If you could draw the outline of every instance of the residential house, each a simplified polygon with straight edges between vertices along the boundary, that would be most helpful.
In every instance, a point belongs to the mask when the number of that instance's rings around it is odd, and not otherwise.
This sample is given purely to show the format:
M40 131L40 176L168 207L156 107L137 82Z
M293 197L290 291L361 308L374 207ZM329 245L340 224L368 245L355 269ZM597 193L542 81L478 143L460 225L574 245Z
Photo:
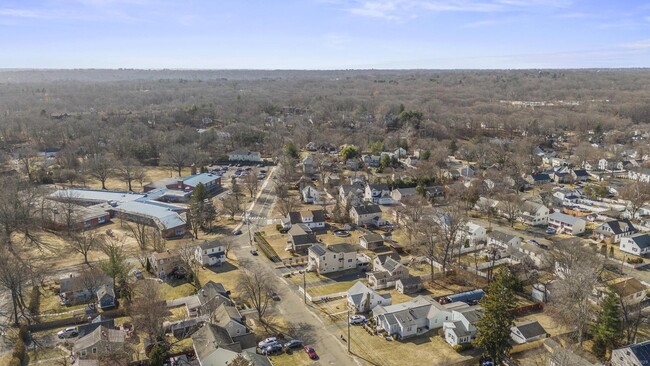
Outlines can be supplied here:
M236 162L245 162L258 163L262 161L260 152L257 152L244 149L236 150L229 153L229 161Z
M620 242L623 237L628 237L638 232L638 231L631 222L627 219L623 219L621 220L614 220L606 222L597 227L594 231L595 236L600 240L604 241L608 243L616 243Z
M639 169L629 170L628 173L628 179L634 180L647 183L650 183L650 169L642 168L637 168Z
M610 362L611 366L635 366L650 365L650 341L647 341L635 344L612 350Z
M616 295L627 305L635 305L641 303L646 299L647 291L647 287L637 279L632 277L620 278L607 282L605 286L598 286L595 290L595 294L598 300L602 301L608 291L611 291Z
M396 188L392 190L391 195L392 200L396 202L401 202L403 198L408 197L414 196L417 194L417 190L414 186L413 188Z
M315 165L314 159L311 155L307 155L301 162L303 173L307 175L311 175L316 173L317 171Z
M198 245L195 250L195 260L203 266L209 266L220 265L226 262L225 248L224 243L216 240L208 242L206 241L203 243Z
M367 154L362 156L362 160L364 164L370 167L379 167L381 162L381 155L373 155Z
M387 306L392 304L391 294L380 294L369 288L361 281L357 281L347 292L347 300L349 308L356 313L363 313L368 312L379 306Z
M180 267L181 261L180 255L177 251L169 250L161 253L152 252L150 259L151 267L153 271L159 278L164 279L169 275L176 271Z
M572 169L570 173L574 182L584 182L588 181L590 176L588 172L584 169Z
M529 184L534 185L548 184L552 182L553 181L548 173L538 173L537 174L533 174L527 175L525 179Z
M572 216L557 212L555 212L549 216L548 225L551 228L555 229L557 233L571 235L579 235L584 233L586 225L586 221L582 219Z
M496 230L494 230L487 235L488 238L487 243L490 246L496 246L507 249L512 248L518 248L521 243L520 237Z
M443 200L445 196L445 192L443 187L439 186L436 186L432 187L425 187L425 196L429 202L435 202Z
M111 329L117 329L115 326L115 319L111 318L107 318L107 316L99 315L94 318L88 323L78 325L77 327L78 337L80 338L95 331L98 327L102 326Z
M358 159L347 159L345 163L345 165L348 170L355 171L359 170L360 166L360 163Z
M378 205L371 203L367 203L356 206L353 206L350 210L350 216L352 223L358 226L364 225L371 224L379 226L383 225L386 221L382 219L382 213L381 209Z
M477 328L475 324L482 316L482 308L478 305L473 306L468 306L452 310L449 319L443 323L443 329L445 336L445 340L452 346L469 343L475 338Z
M385 267L383 267L387 260L391 259L395 261L400 262L401 258L399 254L392 252L389 253L376 255L372 261L372 267L373 271L378 271L383 269Z
M368 276L368 283L372 289L381 289L394 287L397 280L409 277L409 270L398 261L391 258L389 258L380 266L373 265L373 271Z
M88 334L77 339L74 343L72 351L75 356L80 359L87 359L100 360L110 357L114 357L123 353L123 359L127 358L125 346L126 333L122 330L113 329L99 325L95 330Z
M365 188L365 184L358 182L357 183L340 185L339 190L339 196L340 202L343 207L350 206L350 207L360 205L363 201L364 194Z
M294 253L302 253L306 251L311 246L318 243L318 241L316 237L313 233L310 227L304 224L297 224L292 226L288 232L289 236L289 242L291 249Z
M550 256L547 249L539 248L541 247L528 243L522 243L518 249L522 253L528 257L537 268L543 268L551 264L551 260L552 256Z
M400 147L394 151L393 154L397 159L400 159L406 157L408 154L408 152L403 148Z
M516 323L511 329L511 337L514 342L518 344L522 344L546 338L548 334L544 328L536 321L529 321L522 323Z
M650 235L644 233L641 233L621 238L619 246L620 250L634 255L640 256L644 256L650 253Z
M410 156L405 159L405 163L410 166L415 167L417 167L419 164L420 160L418 157L414 156Z
M96 293L97 301L98 308L102 310L112 308L116 306L116 296L112 285L101 284L98 288Z
M544 226L548 224L549 209L545 206L541 204L531 201L525 201L521 206L520 211L518 215L519 220L525 224L531 226Z
M231 364L233 360L241 356L252 366L270 366L272 365L266 356L258 355L255 350L255 346L254 341L252 347L235 340L231 337L226 329L218 325L208 323L195 332L191 337L195 354L199 365L202 366L226 366Z
M474 169L473 169L468 165L464 165L458 169L458 172L459 176L468 179L470 179L474 177L475 173Z
M300 211L293 211L289 212L288 217L289 222L292 226L298 224L302 224L312 229L320 229L324 228L326 223L325 212L324 210L304 210Z
M549 302L552 299L551 294L553 291L555 281L551 281L544 283L537 283L533 284L531 292L531 297L535 300L545 303Z
M301 199L303 203L316 204L322 204L325 200L325 193L321 192L315 188L311 185L307 185L301 189Z
M335 174L329 174L331 175L327 175L324 180L324 184L329 187L336 187L340 185L341 181L339 176Z
M398 279L395 284L395 288L399 293L404 294L409 294L419 292L422 288L422 281L421 277L417 276L409 276L409 277Z
M552 180L557 183L560 184L572 183L573 179L568 169L561 169L559 170L554 172L550 174Z
M238 342L245 343L246 348L253 347L255 346L255 338L246 324L245 319L234 305L222 302L215 310L212 314L211 319L212 324L217 325L225 329L233 340Z
M359 244L364 248L371 250L377 249L378 248L384 246L384 240L382 236L378 234L372 233L373 234L368 234L364 235L359 238Z
M468 304L460 303L455 303L442 305L432 298L428 296L419 296L406 302L388 306L378 306L373 309L372 314L376 325L388 334L401 340L414 336L424 334L434 329L441 328L444 322L450 318L452 309L460 307L466 307Z
M469 220L461 230L459 234L459 240L464 244L466 243L473 246L486 241L486 229L480 225L470 221Z
M306 147L305 147L307 151L317 151L317 145L313 142L308 142L310 143L306 144Z
M226 290L223 284L214 282L209 280L196 294L188 298L189 302L185 302L189 317L210 316L223 304L230 306L234 306L234 302L230 298L230 291Z
M59 279L60 286L59 295L62 304L67 305L73 305L90 302L97 294L101 286L113 288L113 282L111 278L107 276L100 276L96 278L89 278L85 276L70 276Z
M389 186L386 184L367 184L365 188L364 195L364 201L370 202L381 205L388 205L393 203Z
M308 267L314 270L319 274L329 273L353 269L357 268L357 248L351 244L345 243L326 245L328 246L319 243L311 246L308 250Z

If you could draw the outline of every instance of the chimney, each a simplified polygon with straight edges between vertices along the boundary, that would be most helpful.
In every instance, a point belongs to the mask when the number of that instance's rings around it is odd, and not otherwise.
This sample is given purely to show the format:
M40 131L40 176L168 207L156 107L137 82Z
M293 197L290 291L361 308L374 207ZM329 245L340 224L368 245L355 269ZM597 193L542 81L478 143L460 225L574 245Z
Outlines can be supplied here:
M197 168L195 164L193 163L191 166L191 175L196 175L197 173Z

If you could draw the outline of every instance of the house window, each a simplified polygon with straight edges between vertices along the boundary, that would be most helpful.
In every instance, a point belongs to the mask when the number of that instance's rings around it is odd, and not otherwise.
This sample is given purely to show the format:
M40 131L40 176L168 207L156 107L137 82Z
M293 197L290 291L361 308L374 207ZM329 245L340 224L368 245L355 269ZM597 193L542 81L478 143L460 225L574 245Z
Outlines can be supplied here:
M98 218L98 223L104 223L106 220L107 219L103 216L102 216Z
M93 347L92 349L92 353L95 354L97 353L97 348Z
M205 249L204 254L207 254L207 250L206 251Z
M351 263L352 261L352 259L348 259L348 263Z

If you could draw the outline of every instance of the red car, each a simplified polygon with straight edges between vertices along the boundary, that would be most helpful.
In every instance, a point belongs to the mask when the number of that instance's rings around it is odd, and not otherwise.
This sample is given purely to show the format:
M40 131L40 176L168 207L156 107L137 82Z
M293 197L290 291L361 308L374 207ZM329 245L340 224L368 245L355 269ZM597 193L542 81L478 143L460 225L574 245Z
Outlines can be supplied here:
M312 346L307 345L303 347L305 351L311 360L316 360L319 358L317 354Z

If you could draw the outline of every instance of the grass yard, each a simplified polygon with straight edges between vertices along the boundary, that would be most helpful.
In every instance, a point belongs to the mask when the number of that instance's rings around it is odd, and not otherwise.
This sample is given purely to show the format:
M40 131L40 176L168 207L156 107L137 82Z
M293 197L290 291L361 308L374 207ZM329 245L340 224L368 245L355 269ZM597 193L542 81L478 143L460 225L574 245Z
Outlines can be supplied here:
M199 270L199 280L202 285L211 280L216 283L222 283L227 290L231 291L233 297L237 297L237 286L240 273L238 270L238 264L236 260L229 259L227 262L220 266L207 267ZM230 252L228 256L232 256Z
M313 364L313 363L302 349L296 349L291 352L291 354L285 352L285 353L275 356L268 357L273 365L291 366L304 366Z
M56 361L54 360L51 363L42 361L46 360L57 359L65 358L68 354L58 347L53 348L38 348L35 350L28 348L27 356L29 360L29 364L39 363L47 365L48 364L56 364Z
M165 281L166 282L161 283L161 292L164 300L171 300L186 297L192 295L196 293L195 289L193 285L189 283L173 283L173 285Z
M352 353L363 359L373 364L380 365L416 365L423 364L423 360L426 360L426 364L433 365L445 365L453 362L457 362L471 358L457 353L442 338L437 335L437 331L433 331L426 335L407 339L403 342L393 341L388 341L380 336L373 336L367 333L361 326L357 327L351 327L351 349ZM339 326L344 327L345 323Z
M176 177L178 174L177 170L164 167L147 166L143 168L145 172L146 179L144 180L144 184L157 181L165 178ZM126 191L128 188L126 183L119 179L111 178L106 181L106 188L110 190ZM94 189L101 189L101 182L90 177L87 177L87 188ZM191 173L191 168L182 168L182 176L189 176ZM142 188L137 182L133 182L132 187L135 192Z
M318 286L311 287L307 286L307 292L312 296L323 296L327 295L346 291L355 284L359 280L354 280L352 281L347 281L339 282ZM360 279L364 283L368 281L365 279Z

